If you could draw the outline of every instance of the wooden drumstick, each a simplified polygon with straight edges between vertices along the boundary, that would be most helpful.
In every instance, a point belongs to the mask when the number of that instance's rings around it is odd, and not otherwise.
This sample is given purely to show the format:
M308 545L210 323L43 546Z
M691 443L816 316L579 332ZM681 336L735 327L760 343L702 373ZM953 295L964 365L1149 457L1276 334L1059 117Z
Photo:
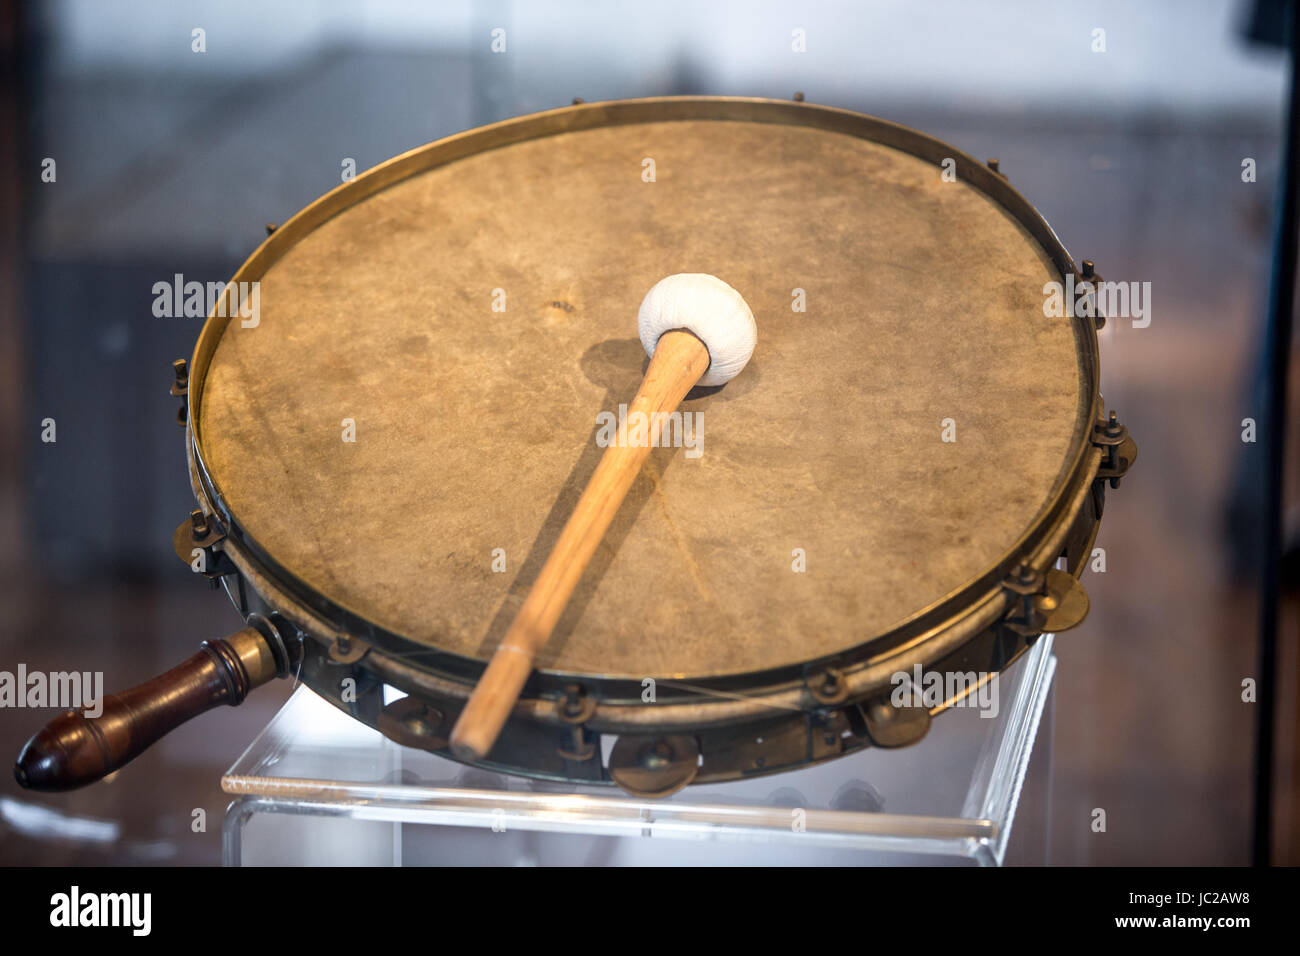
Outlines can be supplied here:
M664 422L694 385L721 385L733 377L748 363L757 337L753 316L740 294L716 277L703 274L680 274L661 280L645 297L638 316L638 331L651 360L636 396L628 407L628 421L637 411L647 415L647 439L631 446L623 433L606 450L514 620L479 681L453 729L450 740L454 754L465 760L480 760L489 753L531 673L535 657L547 640L652 447L656 446Z

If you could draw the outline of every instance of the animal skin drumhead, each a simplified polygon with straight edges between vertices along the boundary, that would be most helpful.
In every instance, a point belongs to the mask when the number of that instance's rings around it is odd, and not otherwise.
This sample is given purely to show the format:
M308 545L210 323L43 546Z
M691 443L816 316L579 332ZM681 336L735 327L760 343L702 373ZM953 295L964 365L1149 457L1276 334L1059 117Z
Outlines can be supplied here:
M887 631L993 568L1041 515L1065 479L1091 412L1088 379L1071 319L1044 317L1044 284L1061 278L1042 245L997 203L965 181L945 182L938 164L847 134L782 123L689 119L579 129L502 145L406 177L332 216L298 240L261 276L258 323L229 322L206 369L199 423L205 467L241 531L301 583L376 626L429 646L485 661L502 637L601 455L600 427L634 396L647 362L637 331L638 305L655 282L674 273L712 273L739 292L753 311L759 334L750 364L728 385L688 396L677 446L654 448L538 662L543 668L602 675L696 677L778 668L851 648Z

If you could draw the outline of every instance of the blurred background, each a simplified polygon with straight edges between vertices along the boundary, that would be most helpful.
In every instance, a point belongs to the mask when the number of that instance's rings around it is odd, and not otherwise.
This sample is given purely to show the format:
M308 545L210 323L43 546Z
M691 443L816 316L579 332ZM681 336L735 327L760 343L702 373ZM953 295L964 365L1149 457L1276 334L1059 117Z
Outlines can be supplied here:
M361 171L403 150L490 121L585 100L695 93L790 97L866 112L924 130L977 157L997 157L1012 183L1044 214L1076 258L1092 258L1106 279L1152 283L1151 325L1110 322L1103 334L1103 393L1140 442L1140 463L1109 504L1100 537L1107 571L1086 577L1093 615L1059 641L1054 720L1039 733L1048 785L1020 808L1024 834L1048 834L1031 857L1057 864L1243 864L1249 862L1255 705L1242 701L1242 680L1256 676L1262 444L1241 441L1242 419L1262 417L1261 349L1286 90L1279 3L1209 0L969 3L962 0L766 3L395 0L130 0L0 1L0 670L103 670L106 690L123 689L170 666L238 623L225 595L205 589L172 554L171 533L192 508L169 363L191 353L202 319L154 317L152 284L174 276L225 281L277 223L338 184L345 157ZM218 863L222 774L289 694L283 681L232 709L186 725L105 785L58 797L27 794L0 773L0 863ZM1295 692L1300 628L1292 560L1283 623L1274 859L1300 863ZM52 712L0 710L0 753L7 761ZM1292 547L1300 530L1293 409L1287 493ZM1107 808L1108 833L1089 828L1095 807ZM191 810L207 810L207 833L191 832ZM41 441L44 418L57 420L57 443ZM506 52L490 52L495 28L505 29ZM792 51L793 29L806 31L806 53ZM1292 360L1291 396L1300 395L1300 362ZM44 160L55 160L56 179L43 181Z

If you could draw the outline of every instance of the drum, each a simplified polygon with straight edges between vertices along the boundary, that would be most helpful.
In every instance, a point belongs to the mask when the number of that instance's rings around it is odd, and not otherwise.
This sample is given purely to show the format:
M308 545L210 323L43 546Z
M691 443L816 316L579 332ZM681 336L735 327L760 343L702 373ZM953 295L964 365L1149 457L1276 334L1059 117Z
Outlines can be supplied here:
M682 405L690 446L655 448L577 588L485 767L663 796L687 784L793 769L872 745L894 747L920 739L934 716L1007 666L1042 633L1075 626L1088 610L1079 578L1095 539L1107 482L1117 486L1137 448L1098 395L1098 316L1044 309L1051 282L1092 289L1091 264L1079 270L1046 223L999 172L930 137L875 118L805 103L716 98L670 98L575 105L470 131L404 154L335 189L276 230L240 269L178 376L196 513L177 530L177 554L227 589L250 627L198 655L211 698L233 702L266 677L295 674L326 699L403 744L448 753L448 734L598 462L600 419L633 395L648 361L635 333L638 303L658 278L678 272L711 272L744 294L758 322L758 345L747 371L721 388L695 389ZM918 707L898 704L899 673L975 674L960 690ZM237 309L239 286L257 289L255 312Z

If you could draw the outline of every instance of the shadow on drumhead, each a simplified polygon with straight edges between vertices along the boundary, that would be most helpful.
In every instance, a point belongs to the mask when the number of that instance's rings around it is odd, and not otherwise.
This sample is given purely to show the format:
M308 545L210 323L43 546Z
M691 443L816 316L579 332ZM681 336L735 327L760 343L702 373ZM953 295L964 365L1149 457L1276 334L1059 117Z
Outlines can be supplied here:
M614 409L619 402L629 402L643 378L650 361L638 338L610 339L594 344L581 356L580 365L584 377L593 384L605 390L606 394L602 409ZM723 401L746 394L759 380L760 374L756 355L747 366L744 374L722 385L712 386L697 386L691 389L683 401L690 401L723 393Z
M603 390L602 398L591 410L591 430L577 461L556 493L553 504L476 651L480 657L490 657L501 642L602 457L604 449L595 440L601 427L596 416L603 411L616 412L620 404L632 401L649 361L638 338L604 340L590 347L578 361L585 379ZM629 491L556 626L538 665L544 668L560 654L639 514L655 492L672 461L682 450L672 447L653 448L641 472ZM734 382L721 386L694 389L686 396L688 401L734 388Z
M597 408L592 411L593 426L581 454L560 488L537 536L477 649L479 657L489 658L502 640L596 468L604 451L596 442L597 427L595 420ZM537 664L544 669L560 653L645 504L653 495L661 476L679 448L653 448L640 474L632 486L574 592ZM601 408L617 407L617 402L628 400L615 390L606 390Z
M593 419L598 411L611 408L610 403L626 402L630 401L641 381L649 361L639 340L633 337L625 339L608 339L597 343L586 350L579 359L579 365L583 375L591 383L604 390L605 394L601 408L592 410Z

